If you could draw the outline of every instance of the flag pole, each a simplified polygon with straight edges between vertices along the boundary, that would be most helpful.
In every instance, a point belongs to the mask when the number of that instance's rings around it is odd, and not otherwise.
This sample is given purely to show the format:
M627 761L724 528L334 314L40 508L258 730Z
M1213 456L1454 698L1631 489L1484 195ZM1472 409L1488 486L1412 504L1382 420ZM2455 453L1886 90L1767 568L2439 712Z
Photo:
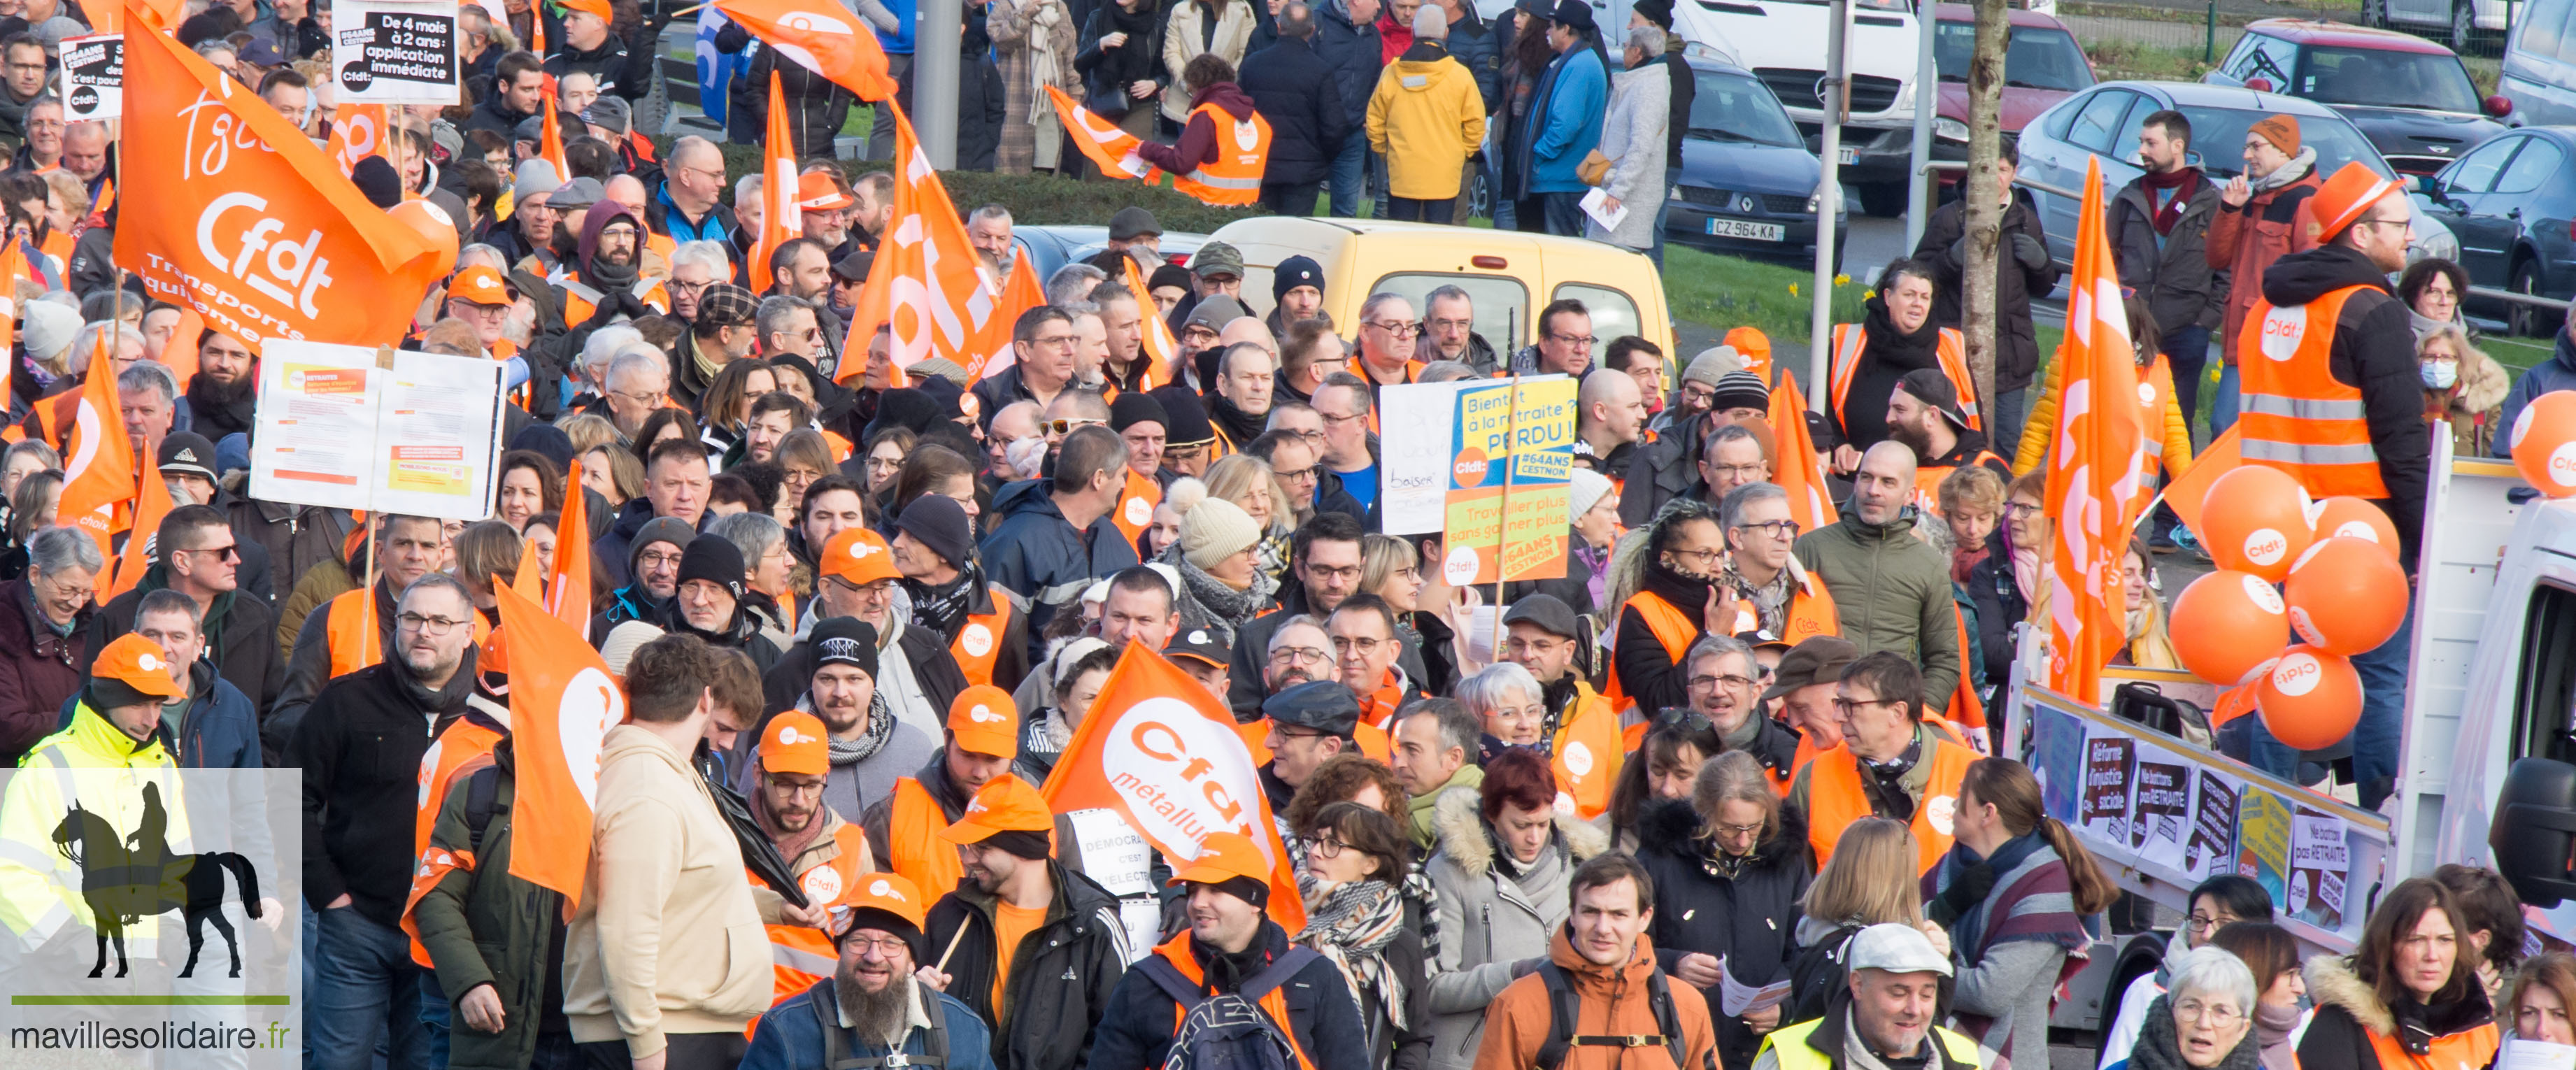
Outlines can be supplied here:
M1500 663L1502 653L1504 604L1503 595L1505 568L1504 550L1508 543L1508 511L1513 481L1517 428L1519 375L1515 374L1511 379L1510 412L1507 418L1507 435L1503 453L1505 473L1498 518L1495 594L1493 603L1495 616L1493 639L1494 661Z
M373 621L374 588L377 581L379 550L377 543L377 531L381 510L367 510L366 528L367 534L363 546L367 553L367 566L365 572L364 585L360 588L361 598L360 641L374 638L379 628Z

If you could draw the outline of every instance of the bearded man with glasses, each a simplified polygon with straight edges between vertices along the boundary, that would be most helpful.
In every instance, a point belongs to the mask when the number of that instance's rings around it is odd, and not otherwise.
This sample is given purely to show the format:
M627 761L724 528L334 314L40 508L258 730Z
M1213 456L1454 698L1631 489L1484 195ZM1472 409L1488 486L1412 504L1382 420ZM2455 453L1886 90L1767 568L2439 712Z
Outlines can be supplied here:
M1819 754L1797 772L1787 795L1788 806L1809 816L1809 844L1821 867L1829 859L1837 842L1852 822L1875 815L1908 824L1916 840L1918 870L1929 871L1950 849L1962 778L1979 756L1926 723L1921 714L1927 679L1914 663L1892 652L1882 651L1853 660L1838 677L1833 710L1844 738L1842 746Z

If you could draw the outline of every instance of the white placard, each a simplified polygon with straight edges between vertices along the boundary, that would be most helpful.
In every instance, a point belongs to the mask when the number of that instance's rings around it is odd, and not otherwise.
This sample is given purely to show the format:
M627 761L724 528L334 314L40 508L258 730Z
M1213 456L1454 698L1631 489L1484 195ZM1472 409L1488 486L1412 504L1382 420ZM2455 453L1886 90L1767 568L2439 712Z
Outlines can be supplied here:
M95 121L119 118L122 113L122 38L121 33L65 38L60 44L61 88L66 121Z
M450 105L460 103L458 3L453 2L393 0L333 0L332 77L342 103Z
M1381 531L1390 534L1426 534L1444 531L1457 393L1473 383L1452 381L1444 383L1391 385L1380 391L1380 493ZM1425 571L1436 566L1426 561Z
M1111 809L1094 808L1062 815L1061 822L1073 842L1067 854L1075 860L1077 869L1112 894L1123 897L1151 896L1154 890L1148 877L1152 851L1142 835Z
M501 449L502 364L490 360L320 343L272 339L261 359L251 479L253 497L283 502L474 521L490 516L491 485ZM389 367L379 366L379 352L390 353Z

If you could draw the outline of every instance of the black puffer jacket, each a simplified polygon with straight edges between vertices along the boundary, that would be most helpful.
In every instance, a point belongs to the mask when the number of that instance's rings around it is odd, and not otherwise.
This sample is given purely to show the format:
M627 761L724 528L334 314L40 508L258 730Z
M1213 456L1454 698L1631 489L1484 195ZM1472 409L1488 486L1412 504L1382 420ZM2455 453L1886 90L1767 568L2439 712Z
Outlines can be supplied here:
M1246 58L1236 84L1252 98L1259 113L1272 126L1273 140L1264 175L1265 184L1293 184L1323 181L1349 130L1348 117L1332 67L1317 54L1308 40L1284 37L1276 44Z
M1728 971L1742 984L1760 986L1788 977L1800 912L1798 904L1813 876L1805 823L1794 811L1782 809L1779 828L1730 875L1720 875L1708 858L1715 844L1700 837L1703 825L1688 801L1674 800L1657 804L1641 819L1639 860L1653 880L1657 903L1649 934L1664 969L1672 972L1681 956L1696 953L1726 958ZM1716 1014L1721 992L1704 988L1717 1034L1717 1052L1726 1070L1748 1070L1762 1039L1738 1017Z
M948 991L994 1027L991 1056L996 1070L1075 1070L1087 1064L1093 1035L1131 956L1116 898L1091 879L1048 860L1055 896L1044 923L1021 939L1003 988L1008 1015L995 1015L992 1000L996 963L994 897L967 880L937 902L927 916L928 945L947 949Z
M634 41L621 37L627 28L614 26L598 48L585 51L572 48L568 41L561 43L543 64L543 72L557 78L573 72L591 73L598 81L600 92L616 95L632 103L650 93L655 57L651 34L640 33ZM760 83L765 93L766 78Z
M2046 235L2040 218L2025 192L2015 191L2013 202L2003 215L1997 249L1998 348L1995 356L1994 389L2000 394L2030 387L2039 365L2039 353L2030 308L2031 298L2050 294L2059 274L2052 261L2035 268L2016 259L2016 236L2028 236L2046 250ZM1931 322L1946 327L1958 328L1962 321L1962 286L1964 275L1964 202L1955 201L1934 212L1913 255L1931 264L1938 276Z

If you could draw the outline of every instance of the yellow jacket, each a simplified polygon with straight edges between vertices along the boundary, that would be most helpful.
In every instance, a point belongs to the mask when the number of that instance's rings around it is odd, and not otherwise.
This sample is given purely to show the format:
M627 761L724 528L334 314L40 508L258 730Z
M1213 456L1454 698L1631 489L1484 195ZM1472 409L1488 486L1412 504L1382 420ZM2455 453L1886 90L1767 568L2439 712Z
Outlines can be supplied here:
M1449 55L1429 60L1400 58L1385 68L1367 106L1367 132L1372 148L1387 158L1390 195L1411 200L1451 199L1458 195L1465 161L1480 147L1486 123L1482 99L1471 72Z
M94 928L84 894L84 871L56 849L56 829L84 823L74 808L103 823L116 842L73 844L93 871L103 874L128 865L137 873L157 872L162 858L133 859L129 842L141 832L142 850L189 853L185 805L173 759L158 733L138 744L83 701L78 704L71 725L40 740L23 759L0 802L0 925L39 944L69 920ZM137 896L156 898L150 877L129 888L123 881L93 889L119 903L137 902ZM128 937L151 937L157 911L136 910L145 919L127 928Z
M2025 474L2038 466L2045 457L2056 430L2057 404L2063 361L2050 361L2046 379L2035 398L2011 466L2016 475ZM2188 472L2193 455L2190 425L2181 412L2177 397L2169 390L2165 400L2162 436L2162 470L2167 482ZM2157 458L2150 452L2150 467L2157 466Z

